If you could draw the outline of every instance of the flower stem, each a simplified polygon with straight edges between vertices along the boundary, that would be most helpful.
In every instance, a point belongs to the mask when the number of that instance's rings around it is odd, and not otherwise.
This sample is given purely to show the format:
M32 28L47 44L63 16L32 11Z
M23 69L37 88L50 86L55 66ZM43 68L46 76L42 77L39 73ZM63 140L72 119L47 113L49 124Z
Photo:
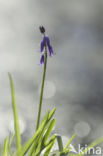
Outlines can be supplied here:
M43 75L41 88L40 99L39 105L38 116L37 120L36 131L38 128L40 123L40 119L42 106L43 94L44 88L45 78L46 74L47 62L47 45L45 45L45 57L44 66Z

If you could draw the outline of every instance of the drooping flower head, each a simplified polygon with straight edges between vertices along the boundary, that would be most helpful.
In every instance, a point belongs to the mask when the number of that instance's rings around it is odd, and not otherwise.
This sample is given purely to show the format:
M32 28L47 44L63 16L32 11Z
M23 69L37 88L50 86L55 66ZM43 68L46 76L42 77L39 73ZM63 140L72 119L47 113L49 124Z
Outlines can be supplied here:
M44 64L44 54L43 54L40 59L40 64Z
M45 36L45 28L42 26L39 27L41 33L43 34L43 40L41 42L40 48L40 52L42 52L43 54L45 47L46 46L47 46L49 54L49 56L52 56L54 54L53 49L50 43L50 40L48 36ZM43 58L45 60L45 53L41 56L40 62L40 64L43 64L45 62L43 61L41 61ZM41 63L41 62L42 62L42 63Z

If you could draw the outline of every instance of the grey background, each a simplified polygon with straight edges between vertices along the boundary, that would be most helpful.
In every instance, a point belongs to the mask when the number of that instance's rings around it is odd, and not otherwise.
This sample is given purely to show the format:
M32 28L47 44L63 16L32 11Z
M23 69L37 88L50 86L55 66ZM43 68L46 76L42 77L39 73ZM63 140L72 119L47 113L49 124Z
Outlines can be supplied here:
M103 135L103 63L103 1L101 0L42 0L8 0L10 1L0 0L0 140L3 140L5 135L8 135L10 129L8 128L11 120L12 120L11 98L9 81L7 72L12 74L15 86L18 111L22 119L22 126L24 123L24 128L22 137L25 140L31 136L35 130L39 97L38 88L41 82L43 67L38 65L40 57L40 44L42 37L38 28L40 25L44 25L51 40L51 43L56 53L52 58L48 58L47 80L54 83L56 90L55 95L43 101L43 107L42 116L47 110L56 106L57 110L55 115L56 119L56 126L54 132L62 135L68 138L76 131L77 133L76 143L85 143L87 144ZM80 127L78 129L78 123L82 123Z

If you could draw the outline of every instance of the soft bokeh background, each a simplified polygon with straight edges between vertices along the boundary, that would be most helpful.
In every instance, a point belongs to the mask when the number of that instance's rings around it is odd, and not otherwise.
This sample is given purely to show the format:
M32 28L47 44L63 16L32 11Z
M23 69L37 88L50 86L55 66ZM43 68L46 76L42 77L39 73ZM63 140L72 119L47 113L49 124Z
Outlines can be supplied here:
M11 98L9 81L8 76L8 71L12 74L15 86L16 94L17 106L19 110L21 131L24 141L33 134L36 124L40 85L41 83L43 67L39 66L38 64L40 57L39 47L42 37L38 28L40 25L44 25L47 29L47 33L50 37L56 55L51 58L48 58L48 65L46 82L43 105L43 111L42 115L50 108L56 107L57 108L55 117L57 121L56 126L54 131L68 138L75 132L77 133L76 143L87 144L103 135L103 16L103 0L28 0L8 0L0 0L0 138L1 142L8 133L13 130L13 124L11 104Z

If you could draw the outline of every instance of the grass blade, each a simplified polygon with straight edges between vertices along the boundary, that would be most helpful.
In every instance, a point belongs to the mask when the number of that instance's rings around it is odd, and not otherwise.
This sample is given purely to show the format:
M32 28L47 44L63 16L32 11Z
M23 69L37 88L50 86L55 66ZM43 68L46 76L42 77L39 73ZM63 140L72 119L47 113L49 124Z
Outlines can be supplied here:
M57 140L60 153L61 152L63 151L63 144L62 137L59 135L56 136Z
M50 123L48 128L45 134L43 140L43 142L45 145L49 137L54 126L56 121L54 118Z
M48 120L50 121L54 114L56 110L56 108L54 108L49 114Z
M73 139L75 138L76 134L74 134L69 140L65 147L64 148L65 151L69 146Z
M40 154L42 150L47 147L46 146L48 146L47 141L51 133L53 127L54 127L55 122L57 120L54 119L50 123L47 129L46 132L44 131L44 132L43 131L39 141L38 147L36 151L36 156ZM50 141L50 144L56 138L54 138ZM45 135L44 135L44 132L45 132ZM43 135L44 135L44 136Z
M54 144L56 140L56 138L48 145L44 154L44 156L49 156L49 155Z
M49 140L46 145L47 146L53 141L55 140L53 139L57 139L55 134L53 134Z
M12 103L13 112L14 118L14 125L15 131L16 141L16 145L17 151L20 151L21 147L21 138L19 124L18 115L16 105L15 95L15 91L12 78L10 73L8 74L9 76L11 89Z
M47 124L48 116L48 115L47 113L45 120L43 121L38 129L35 133L33 137L27 141L28 142L24 144L20 152L21 154L21 156L22 156L28 151L30 147L34 145L33 143L36 143L37 143L38 139L38 138L41 134L43 132L44 128ZM35 146L38 145L36 144L35 144ZM18 154L19 154L19 153L18 152Z
M10 153L13 140L15 135L9 138L8 150L8 153Z
M29 153L29 156L36 154L41 152L45 147L43 143L40 142L42 142L42 138L47 126L49 123L54 114L56 109L55 108L50 112L48 111L45 115L41 122L41 125L45 120L45 125L43 129L42 130L42 131L39 136L38 138L39 142L38 140L39 143L36 144L36 142L33 143ZM37 149L34 148L35 146L36 148ZM54 122L54 121L53 120L53 122Z
M4 149L3 156L8 156L8 139L6 138L4 142Z

